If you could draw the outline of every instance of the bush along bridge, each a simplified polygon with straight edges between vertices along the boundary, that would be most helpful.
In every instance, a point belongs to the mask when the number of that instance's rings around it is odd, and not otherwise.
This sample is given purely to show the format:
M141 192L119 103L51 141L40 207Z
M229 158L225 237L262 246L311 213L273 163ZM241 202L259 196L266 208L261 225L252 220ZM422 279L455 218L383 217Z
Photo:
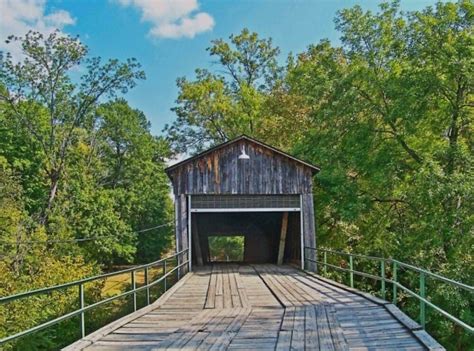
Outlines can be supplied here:
M242 136L172 166L166 170L172 182L175 199L176 254L147 264L74 282L0 298L1 307L5 307L47 294L51 299L64 292L77 294L77 308L66 314L4 337L0 342L1 347L10 346L22 338L75 318L79 339L64 350L159 350L163 349L250 350L438 350L444 349L425 329L429 318L443 318L461 328L472 338L473 326L431 301L429 289L444 285L447 292L457 290L468 301L472 301L473 287L396 260L317 248L315 230L312 188L312 177L320 169L251 138ZM124 298L129 299L133 312L95 331L89 330L90 314L99 307ZM240 262L217 262L210 251L209 238L239 236L244 238L243 256ZM127 291L93 302L88 301L87 288L108 277L129 274L130 287ZM413 320L396 306L402 297L416 303L417 315Z

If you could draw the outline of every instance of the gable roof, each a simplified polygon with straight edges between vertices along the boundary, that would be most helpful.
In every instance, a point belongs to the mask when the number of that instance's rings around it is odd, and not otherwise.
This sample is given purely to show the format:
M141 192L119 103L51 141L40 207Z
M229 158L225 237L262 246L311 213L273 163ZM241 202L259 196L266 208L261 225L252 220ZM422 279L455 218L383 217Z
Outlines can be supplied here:
M313 172L316 173L320 171L320 167L311 164L295 157L287 153L280 150L260 141L250 137L246 135L241 135L241 136L215 146L196 155L181 161L177 163L166 168L165 171L168 174L177 168L187 163L195 160L205 156L215 151L226 147L234 143L244 140L254 143L270 150L274 152L292 160L312 169Z

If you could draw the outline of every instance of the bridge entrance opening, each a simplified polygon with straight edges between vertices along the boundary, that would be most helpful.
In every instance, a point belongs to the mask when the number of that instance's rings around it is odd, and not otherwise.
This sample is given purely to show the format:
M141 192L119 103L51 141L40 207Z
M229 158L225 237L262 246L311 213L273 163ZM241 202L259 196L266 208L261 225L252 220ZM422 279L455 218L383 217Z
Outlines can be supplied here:
M190 233L192 264L197 266L215 262L223 262L228 261L250 263L301 263L301 240L300 211L274 211L270 212L262 211L249 212L243 211L229 212L203 212L195 211L191 213L190 224L191 228Z

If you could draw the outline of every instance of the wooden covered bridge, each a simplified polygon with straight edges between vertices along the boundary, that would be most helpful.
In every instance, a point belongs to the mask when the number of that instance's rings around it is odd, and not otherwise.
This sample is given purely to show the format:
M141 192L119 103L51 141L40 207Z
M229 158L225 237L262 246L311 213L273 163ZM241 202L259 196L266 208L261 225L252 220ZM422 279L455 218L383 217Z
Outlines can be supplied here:
M426 305L433 308L452 321L472 332L472 327L434 305L425 297L424 276L450 283L473 293L473 288L397 261L364 256L380 265L380 275L358 272L353 266L353 259L363 256L347 254L346 266L327 261L328 250L317 249L313 205L312 177L320 169L250 137L242 136L167 168L167 172L172 182L175 199L176 262L167 268L165 259L119 272L131 273L131 290L114 297L87 306L84 301L84 285L93 278L5 298L3 302L73 286L79 286L80 309L31 329L0 340L0 344L47 327L68 318L79 316L82 338L65 349L70 350L262 350L437 350L444 349L424 330ZM133 296L134 312L86 336L85 313L95 307L124 296ZM239 262L220 262L211 254L210 237L243 236L243 253ZM420 300L420 325L396 308L397 292L403 290ZM380 282L381 297L386 297L386 284L390 285L392 303L354 289L354 273ZM422 276L419 294L405 287L397 279L397 268L413 269ZM350 275L350 286L340 284L315 273L322 266L324 270L334 268ZM150 299L150 288L164 282L166 292L153 303ZM155 280L149 279L149 269L157 264L164 268L162 276ZM137 309L137 293L146 293L146 307ZM179 280L166 291L167 278L176 273ZM144 284L137 284L135 274L138 270L144 272Z
M304 267L314 271L316 261L312 177L320 169L247 136L243 136L213 148L168 168L167 172L172 182L175 199L177 251L187 253L179 256L181 274L189 272L170 290L155 303L104 328L70 346L68 350L156 350L160 349L253 350L330 350L367 349L420 350L440 347L431 337L393 305L314 275L304 272ZM236 263L215 263L209 249L209 236L244 236L243 261Z

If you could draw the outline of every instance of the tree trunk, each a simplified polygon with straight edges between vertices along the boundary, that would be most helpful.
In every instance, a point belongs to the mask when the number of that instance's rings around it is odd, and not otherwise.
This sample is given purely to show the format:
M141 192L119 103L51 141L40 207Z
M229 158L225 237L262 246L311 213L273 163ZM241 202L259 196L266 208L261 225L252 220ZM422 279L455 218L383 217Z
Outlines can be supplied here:
M53 206L54 202L57 193L58 183L59 185L60 172L58 171L51 171L50 176L50 188L48 196L47 204L40 218L40 224L44 225L48 222L48 218L51 210Z
M449 148L447 158L448 156L446 167L446 173L451 175L454 171L455 167L455 160L456 156L457 144L459 134L458 121L459 112L457 106L453 112L449 129Z

